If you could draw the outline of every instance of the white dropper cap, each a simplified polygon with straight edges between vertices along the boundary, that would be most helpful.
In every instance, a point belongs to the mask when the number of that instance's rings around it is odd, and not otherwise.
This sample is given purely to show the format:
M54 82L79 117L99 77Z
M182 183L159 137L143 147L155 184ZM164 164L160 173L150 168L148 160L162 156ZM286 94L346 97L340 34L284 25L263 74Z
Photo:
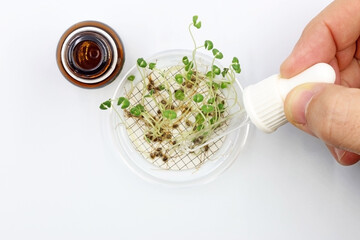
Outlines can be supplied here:
M334 69L329 65L325 63L318 63L299 74L289 79L284 79L278 74L269 77L256 84L248 86L244 90L243 97L244 107L252 122L256 127L265 132L268 133L274 132L277 128L288 122L287 121L284 111L284 102L287 95L292 89L301 84L313 82L334 83L336 77Z

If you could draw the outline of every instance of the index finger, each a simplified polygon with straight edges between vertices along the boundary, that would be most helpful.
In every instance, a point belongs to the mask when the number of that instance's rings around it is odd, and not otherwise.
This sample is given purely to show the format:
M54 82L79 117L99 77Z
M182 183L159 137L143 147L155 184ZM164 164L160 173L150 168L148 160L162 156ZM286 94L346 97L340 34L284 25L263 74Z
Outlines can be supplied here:
M320 62L332 63L332 65L336 64L336 54L339 52L345 52L355 44L360 34L360 0L336 0L327 7L307 25L289 57L282 63L280 70L282 77L289 78L299 73L313 65Z

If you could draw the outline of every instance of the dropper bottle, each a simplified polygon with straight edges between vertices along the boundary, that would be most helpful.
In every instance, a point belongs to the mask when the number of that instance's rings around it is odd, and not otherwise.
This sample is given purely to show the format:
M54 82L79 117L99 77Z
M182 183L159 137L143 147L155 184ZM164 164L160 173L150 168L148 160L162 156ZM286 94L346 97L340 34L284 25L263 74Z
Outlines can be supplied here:
M318 63L309 68L297 75L289 79L281 78L280 74L273 75L253 85L251 85L245 88L243 94L243 101L245 110L251 121L257 128L267 133L273 132L278 128L288 122L287 121L284 111L284 102L289 92L295 87L305 83L319 82L320 83L335 83L336 75L334 69L329 65L325 63Z
M297 86L306 83L335 83L336 75L334 69L329 65L325 63L318 63L289 79L284 79L278 74L273 75L255 84L246 87L243 92L243 109L237 113L232 120L232 122L227 130L208 140L204 143L188 151L194 151L199 149L210 143L215 141L247 125L251 122L259 129L266 133L271 133L278 129L281 126L288 122L285 115L284 108L284 102L289 92Z

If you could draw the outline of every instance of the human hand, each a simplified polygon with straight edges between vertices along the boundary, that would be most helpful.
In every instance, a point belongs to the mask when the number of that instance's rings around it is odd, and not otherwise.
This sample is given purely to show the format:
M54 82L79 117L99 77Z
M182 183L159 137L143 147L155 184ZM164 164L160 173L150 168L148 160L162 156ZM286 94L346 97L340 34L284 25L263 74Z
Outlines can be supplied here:
M285 101L285 113L288 120L298 128L321 139L325 143L336 160L343 165L350 165L360 161L360 60L360 0L336 0L326 8L307 25L289 57L282 64L280 70L282 77L289 78L317 63L324 62L329 63L334 69L336 73L336 85L317 83L305 84L297 87L289 93Z

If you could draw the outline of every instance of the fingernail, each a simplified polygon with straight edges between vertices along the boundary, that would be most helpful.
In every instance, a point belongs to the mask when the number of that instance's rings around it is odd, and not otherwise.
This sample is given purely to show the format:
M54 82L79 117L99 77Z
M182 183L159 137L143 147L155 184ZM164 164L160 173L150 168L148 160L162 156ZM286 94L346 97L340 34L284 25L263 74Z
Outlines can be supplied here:
M304 125L306 124L306 110L308 106L309 103L313 97L316 92L314 90L314 84L310 83L311 84L304 84L297 87L291 91L286 100L285 109L286 114L289 121L295 124L299 124Z
M341 160L345 154L346 152L347 151L337 148L335 148L334 151L337 157L337 161L341 162Z

